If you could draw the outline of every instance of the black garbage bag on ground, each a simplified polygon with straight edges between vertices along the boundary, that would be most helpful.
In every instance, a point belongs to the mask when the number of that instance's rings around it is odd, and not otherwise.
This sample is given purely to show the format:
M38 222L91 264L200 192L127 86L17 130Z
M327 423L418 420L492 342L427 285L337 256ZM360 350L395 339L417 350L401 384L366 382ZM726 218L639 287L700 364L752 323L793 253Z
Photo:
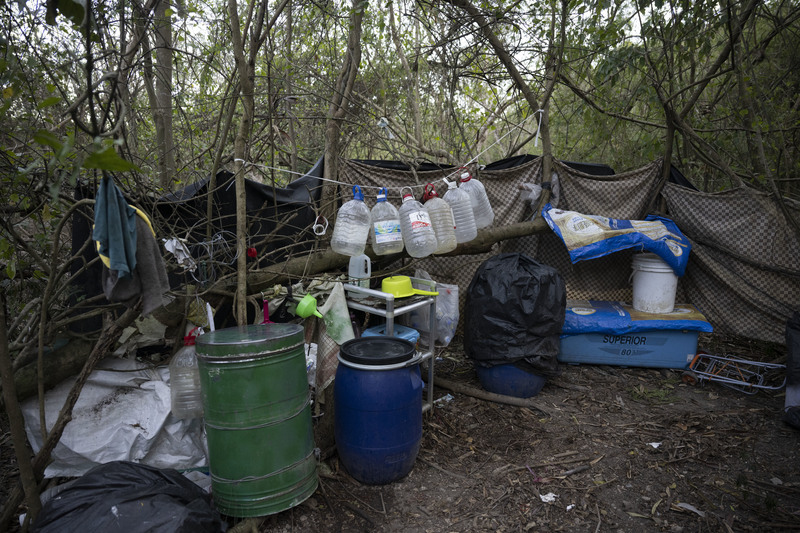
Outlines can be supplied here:
M61 533L77 532L84 533L91 531L136 533L155 532L171 533L178 532L192 533L225 531L228 527L211 503L211 496L173 469L159 469L145 465L123 461L115 461L95 467L45 503L31 531Z
M466 355L480 365L487 367L503 364L528 363L533 373L546 377L551 377L558 374L559 337L564 322L566 305L566 290L564 280L555 268L537 262L525 254L515 253L498 254L485 261L477 270L468 288L465 305L464 344Z

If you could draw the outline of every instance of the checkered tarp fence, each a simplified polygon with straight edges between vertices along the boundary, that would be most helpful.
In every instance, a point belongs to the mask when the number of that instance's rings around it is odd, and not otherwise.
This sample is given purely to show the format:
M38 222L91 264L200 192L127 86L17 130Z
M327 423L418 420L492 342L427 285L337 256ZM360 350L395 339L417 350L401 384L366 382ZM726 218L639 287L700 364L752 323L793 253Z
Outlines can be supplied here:
M742 189L714 195L702 193L672 184L662 187L662 160L656 160L643 168L609 176L596 176L578 171L556 160L553 165L561 186L558 208L619 219L644 219L660 191L668 206L667 214L691 240L693 247L686 275L679 282L677 300L697 305L717 330L773 342L782 342L785 321L800 304L800 244L785 215L770 197ZM566 283L568 298L631 301L631 262L633 250L619 252L597 259L572 264L565 247L555 234L547 232L497 243L489 253L454 257L429 257L414 263L414 268L424 269L438 282L458 285L462 306L472 277L482 262L495 253L522 252L559 270ZM525 199L527 193L522 184L542 184L541 158L501 170L484 170L472 165L468 170L484 184L495 213L495 226L531 220L534 214ZM411 186L415 197L419 198L426 183L433 183L441 196L447 190L443 178L454 182L462 170L409 171L389 169L350 160L341 160L339 178L340 182L361 185L369 206L373 206L378 187L389 187L389 201L398 206L401 202L401 187ZM800 220L798 210L789 214Z

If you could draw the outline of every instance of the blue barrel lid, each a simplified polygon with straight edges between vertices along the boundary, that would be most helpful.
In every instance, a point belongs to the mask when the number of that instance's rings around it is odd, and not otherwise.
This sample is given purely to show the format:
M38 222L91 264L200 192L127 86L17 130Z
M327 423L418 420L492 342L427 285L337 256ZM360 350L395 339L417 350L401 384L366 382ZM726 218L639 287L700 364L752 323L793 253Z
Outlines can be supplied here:
M387 336L369 336L350 340L342 344L340 348L340 357L345 361L361 365L378 366L394 365L409 361L416 355L415 345L404 339Z

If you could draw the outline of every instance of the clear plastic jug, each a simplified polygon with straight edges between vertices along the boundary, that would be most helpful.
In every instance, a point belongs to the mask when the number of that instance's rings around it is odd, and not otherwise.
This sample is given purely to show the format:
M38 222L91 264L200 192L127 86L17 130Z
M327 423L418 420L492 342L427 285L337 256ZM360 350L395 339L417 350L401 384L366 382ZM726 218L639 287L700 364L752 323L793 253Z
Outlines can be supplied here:
M402 252L404 246L398 210L392 204L387 201L387 189L382 187L379 191L376 204L371 211L372 228L371 235L371 242L373 250L377 255L385 255Z
M451 206L438 195L433 184L428 183L425 188L425 194L423 195L424 207L428 209L438 245L433 254L441 254L449 252L455 249L457 245L454 216Z
M353 189L354 198L342 205L338 211L331 240L331 248L337 253L350 256L357 256L363 254L371 225L370 209L365 204L363 195L359 186L354 184Z
M403 196L403 203L399 210L403 240L407 252L411 257L420 258L431 255L438 248L438 242L433 228L428 210L414 198L409 187L405 187L406 192Z
M184 346L174 354L169 364L170 376L171 410L174 417L181 419L190 419L204 416L199 371L195 348L195 334L200 328L194 328L184 339Z
M467 192L470 196L472 204L476 227L477 229L481 229L490 226L493 222L495 216L483 184L466 172L461 175L459 188Z
M477 231L471 199L468 192L457 187L457 181L451 182L444 180L448 187L448 191L444 194L443 199L450 205L453 212L455 227L455 235L458 244L471 241L477 237Z

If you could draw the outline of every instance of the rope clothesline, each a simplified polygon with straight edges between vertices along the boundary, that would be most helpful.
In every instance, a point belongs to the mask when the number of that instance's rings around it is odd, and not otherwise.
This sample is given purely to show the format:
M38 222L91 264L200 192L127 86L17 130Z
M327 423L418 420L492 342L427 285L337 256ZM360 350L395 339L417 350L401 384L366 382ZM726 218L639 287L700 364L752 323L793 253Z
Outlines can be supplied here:
M544 110L538 109L513 127L480 153L456 168L453 172L433 181L436 182L441 181L447 183L448 179L454 176L460 175L469 164L473 163L517 129L522 128L529 119L534 116L539 115L534 145L538 147L538 140L541 129L541 123ZM250 162L236 157L233 162L239 162L243 164L266 170L277 171L295 175L301 177L307 174L293 171L284 168L274 167L257 163ZM320 180L346 186L350 186L354 184L328 178L316 177ZM405 185L401 187L388 187L388 189L401 189L406 187L413 188L424 188L427 184L418 184L414 185ZM360 185L358 186L364 189L382 189L382 186Z

